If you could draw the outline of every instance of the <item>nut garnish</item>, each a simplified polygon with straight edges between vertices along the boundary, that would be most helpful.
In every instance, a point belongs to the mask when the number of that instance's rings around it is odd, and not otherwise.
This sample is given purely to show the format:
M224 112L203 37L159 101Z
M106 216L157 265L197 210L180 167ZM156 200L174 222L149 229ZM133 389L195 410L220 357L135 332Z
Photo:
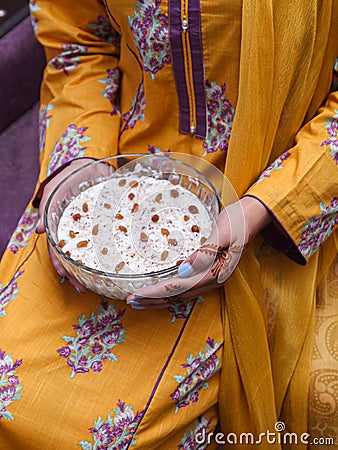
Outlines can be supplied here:
M176 263L176 265L181 265L182 264L184 260L182 258L180 261L179 259Z
M109 209L111 208L111 205L108 203L104 203L104 208Z
M78 213L77 213L72 216L72 217L74 221L77 221L81 219L81 215Z
M176 198L179 196L179 192L175 189L172 189L170 192L171 197Z
M108 253L108 248L107 247L103 247L101 251L103 255L107 255Z
M137 187L139 183L135 180L131 180L129 183L129 186L132 187Z
M73 238L71 239L75 238L77 233L76 233L72 230L70 230L69 233L70 238Z
M124 226L121 225L118 227L121 232L126 233L127 233L127 228Z
M161 234L165 236L168 236L170 234L169 230L165 228L161 228Z
M122 261L115 266L115 270L117 273L124 267L125 263L125 262Z
M203 245L207 240L207 238L206 237L202 237L200 240L200 245Z
M173 246L177 246L177 240L172 238L171 238L169 239L168 240L168 244Z
M115 216L116 219L121 220L123 219L123 215L119 213L118 212Z
M58 244L60 248L63 248L65 245L66 244L65 240L61 239L63 240L60 240Z
M87 213L88 211L88 205L85 201L85 203L83 203L82 208L83 212Z
M184 221L187 222L190 218L188 215L184 215Z
M68 250L65 254L69 257L71 257L71 252L69 251Z
M162 199L162 193L158 193L155 198L156 203L157 202L160 202Z
M126 179L122 179L118 181L120 182L118 183L120 186L124 186L126 183Z

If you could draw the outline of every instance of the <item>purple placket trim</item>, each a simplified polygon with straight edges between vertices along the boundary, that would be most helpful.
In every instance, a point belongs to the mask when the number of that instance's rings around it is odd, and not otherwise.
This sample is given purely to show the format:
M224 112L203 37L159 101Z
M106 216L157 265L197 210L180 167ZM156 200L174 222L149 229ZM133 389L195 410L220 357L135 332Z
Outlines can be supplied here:
M190 114L188 92L187 93L186 82L182 36L181 14L180 3L182 2L175 0L169 0L169 28L170 32L169 34L172 57L172 63L178 96L179 110L179 129L181 133L190 134Z
M207 113L205 97L205 88L204 63L202 42L201 11L200 0L189 0L188 7L188 29L192 62L192 68L194 89L196 110L196 134L198 137L205 138L207 133Z
M203 51L201 37L202 35L200 13L200 0L189 0L188 11L188 28L192 66L194 90L196 110L196 135L202 138L206 137L207 122L206 103L205 101ZM172 57L172 64L175 80L178 97L180 122L179 129L181 133L190 134L190 108L187 87L187 82L185 72L184 55L182 37L181 1L175 0L169 0L169 19L170 41Z

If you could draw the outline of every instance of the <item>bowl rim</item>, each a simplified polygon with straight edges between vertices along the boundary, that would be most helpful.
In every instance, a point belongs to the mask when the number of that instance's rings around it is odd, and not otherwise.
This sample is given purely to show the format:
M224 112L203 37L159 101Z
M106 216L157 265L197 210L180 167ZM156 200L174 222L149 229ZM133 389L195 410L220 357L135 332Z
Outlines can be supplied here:
M64 184L77 173L90 166L104 162L107 160L132 157L140 158L145 157L161 157L175 160L198 173L213 192L217 201L219 212L221 211L221 200L215 188L205 175L190 165L173 157L176 154L174 152L169 154L160 153L156 154L142 153L127 153L114 155L90 161L86 164L76 169L59 182L50 195L46 203L43 215L43 219L46 236L54 251L56 251L61 257L74 266L91 273L116 280L127 280L146 279L150 277L154 278L158 278L164 275L174 273L178 270L179 265L172 266L168 268L146 273L137 274L135 273L123 273L119 274L114 272L99 270L80 263L74 260L63 252L52 236L50 230L48 223L48 214L51 202L59 189Z

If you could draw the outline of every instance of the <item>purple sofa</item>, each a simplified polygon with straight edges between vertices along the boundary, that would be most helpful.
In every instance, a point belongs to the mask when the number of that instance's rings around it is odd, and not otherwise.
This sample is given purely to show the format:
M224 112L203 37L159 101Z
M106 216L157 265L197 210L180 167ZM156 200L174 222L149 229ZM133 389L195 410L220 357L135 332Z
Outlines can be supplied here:
M45 63L43 49L35 39L30 19L28 16L0 40L0 183L0 256L1 256L20 217L33 193L39 170L38 130L39 88Z

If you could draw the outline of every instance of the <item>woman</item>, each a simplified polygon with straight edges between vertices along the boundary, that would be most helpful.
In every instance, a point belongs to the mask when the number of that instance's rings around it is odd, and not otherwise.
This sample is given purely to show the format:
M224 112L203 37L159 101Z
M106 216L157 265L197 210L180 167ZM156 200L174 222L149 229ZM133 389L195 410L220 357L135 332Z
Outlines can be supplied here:
M190 288L181 296L182 304L166 308L164 289L159 285L154 292L143 287L128 298L128 304L102 299L87 291L84 296L73 290L84 291L76 282L59 284L64 268L50 264L41 222L35 235L27 223L36 224L52 188L65 175L88 160L74 160L45 185L39 212L30 205L17 231L26 230L26 240L19 242L13 237L2 262L1 333L2 402L1 449L27 449L114 448L165 449L216 448L219 442L233 446L242 433L252 433L261 448L288 448L280 439L270 443L265 436L283 429L298 434L300 449L308 444L299 437L309 429L313 436L322 429L324 437L337 431L337 398L333 392L336 366L324 366L333 356L332 334L337 323L336 308L326 296L329 281L334 279L333 265L338 243L334 228L337 221L337 92L333 92L333 67L338 54L338 4L332 1L198 1L154 0L58 2L31 1L31 13L38 38L45 48L48 62L41 92L41 181L74 158L152 151L185 152L205 159L223 171L235 188L245 215L247 249L233 275L223 284L210 274L206 284ZM324 405L314 382L309 415L308 406L311 354L316 326L327 326L332 336L325 341L325 352L314 349L311 380L320 376ZM221 214L218 225L223 247L229 247L227 214ZM190 258L181 271L181 280L187 284L198 268ZM206 439L218 424L224 437ZM315 302L327 300L324 319ZM244 443L248 448L253 444L249 435ZM319 406L318 415L313 415L315 401Z

